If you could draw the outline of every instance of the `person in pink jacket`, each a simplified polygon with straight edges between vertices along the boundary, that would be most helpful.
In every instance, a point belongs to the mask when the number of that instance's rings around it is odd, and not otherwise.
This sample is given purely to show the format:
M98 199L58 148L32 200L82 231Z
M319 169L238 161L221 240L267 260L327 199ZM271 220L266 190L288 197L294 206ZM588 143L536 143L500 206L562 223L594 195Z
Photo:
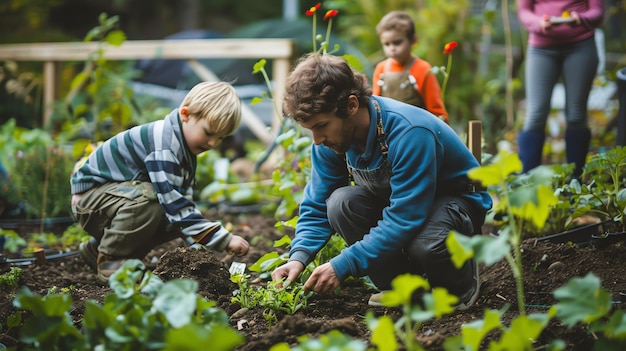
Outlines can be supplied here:
M518 135L519 156L523 164L523 172L527 172L541 164L547 117L550 111L552 91L559 78L563 79L565 90L565 112L566 123L565 138L567 163L574 163L572 178L580 178L584 167L591 137L588 121L587 99L597 71L598 59L594 36L595 29L601 24L603 17L603 0L518 0L518 18L529 33L525 72L526 114L522 129Z

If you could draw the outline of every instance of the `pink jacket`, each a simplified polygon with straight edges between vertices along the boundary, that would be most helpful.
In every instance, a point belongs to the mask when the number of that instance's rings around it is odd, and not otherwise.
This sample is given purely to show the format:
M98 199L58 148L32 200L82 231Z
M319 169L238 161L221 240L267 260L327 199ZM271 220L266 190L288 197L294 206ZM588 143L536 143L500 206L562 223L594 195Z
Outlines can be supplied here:
M566 44L583 40L593 36L595 28L601 25L603 17L603 0L518 0L518 16L522 24L529 33L528 44L532 46L542 47ZM554 24L548 29L546 33L542 33L540 25L540 20L544 15L560 17L563 11L578 12L581 19L581 24L579 25L569 23L559 24Z

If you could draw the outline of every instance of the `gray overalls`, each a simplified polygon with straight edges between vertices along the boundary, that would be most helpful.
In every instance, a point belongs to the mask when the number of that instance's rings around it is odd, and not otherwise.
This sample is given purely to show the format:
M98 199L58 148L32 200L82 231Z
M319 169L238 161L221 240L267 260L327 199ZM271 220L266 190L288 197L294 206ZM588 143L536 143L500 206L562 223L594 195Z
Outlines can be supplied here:
M421 229L413 233L406 233L414 238L404 247L398 249L397 255L380 262L376 262L367 274L380 290L390 290L392 279L401 274L408 273L426 276L430 283L431 287L440 286L447 288L450 293L459 294L466 292L472 283L472 271L469 260L459 271L452 265L445 241L451 229L466 235L471 235L475 232L472 217L472 208L465 199L456 195L436 195L429 218ZM346 163L356 186L347 186L336 189L327 200L327 215L331 227L344 238L349 246L361 240L382 217L382 210L389 205L391 192L390 181L392 170L387 159L387 145L379 104L374 100L377 111L377 137L384 160L377 169L363 170L355 168ZM475 216L474 221L479 228L484 220L484 211L481 211L483 217Z

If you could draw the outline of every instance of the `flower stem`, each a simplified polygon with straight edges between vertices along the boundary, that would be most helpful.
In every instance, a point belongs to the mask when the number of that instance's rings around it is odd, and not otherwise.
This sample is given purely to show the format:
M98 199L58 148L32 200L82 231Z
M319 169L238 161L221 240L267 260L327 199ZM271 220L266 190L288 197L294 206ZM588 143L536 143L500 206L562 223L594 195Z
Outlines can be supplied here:
M452 65L452 53L448 54L448 59L447 66L444 73L444 79L441 90L442 102L445 101L445 94L449 78Z
M317 51L316 42L316 13L313 14L313 18L312 29L313 27L312 34L312 38L313 52L315 52Z
M328 50L330 41L330 36L332 25L332 18L330 18L329 21L327 28L326 39L324 44L323 53L324 54L326 54Z

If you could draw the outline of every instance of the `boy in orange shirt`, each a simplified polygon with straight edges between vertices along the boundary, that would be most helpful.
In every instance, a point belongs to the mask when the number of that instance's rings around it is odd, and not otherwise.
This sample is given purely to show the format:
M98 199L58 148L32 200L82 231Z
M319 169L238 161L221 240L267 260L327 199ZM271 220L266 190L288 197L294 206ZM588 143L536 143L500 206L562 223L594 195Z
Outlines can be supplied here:
M431 71L432 66L427 62L412 55L411 51L417 40L414 22L410 16L405 11L392 11L383 17L376 27L377 32L385 55L387 59L377 64L373 73L372 90L373 95L390 97L425 109L448 123L448 115L441 96L441 89L437 78Z

